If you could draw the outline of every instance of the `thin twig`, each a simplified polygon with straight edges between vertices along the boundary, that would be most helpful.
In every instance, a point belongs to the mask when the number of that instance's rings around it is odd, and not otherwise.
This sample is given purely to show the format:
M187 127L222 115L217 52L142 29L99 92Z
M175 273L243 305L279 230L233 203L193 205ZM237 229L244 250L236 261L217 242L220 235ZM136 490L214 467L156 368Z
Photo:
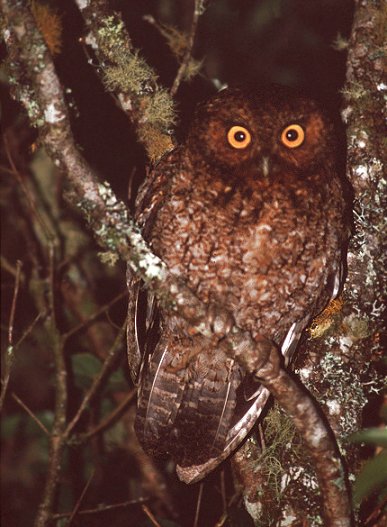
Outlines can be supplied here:
M100 423L95 427L82 435L83 440L89 439L105 430L113 424L120 416L123 411L127 406L134 398L137 392L137 388L132 389L114 410Z
M226 505L226 509L222 514L218 521L215 523L214 527L223 527L228 517L228 514L227 509L230 509L233 504L240 498L240 493L239 491L234 493L231 497L229 501Z
M199 518L201 504L203 491L204 485L204 484L202 481L199 486L199 489L197 501L194 520L193 527L198 527L199 523L198 524Z
M4 146L7 158L12 170L12 173L16 178L26 198L28 204L32 213L36 218L41 227L43 232L45 236L48 241L52 241L56 238L54 234L46 223L43 218L39 212L35 202L35 200L28 187L25 183L23 178L16 166L13 160L9 145L7 136L4 132L3 137Z
M3 255L0 255L0 264L2 269L3 269L12 275L16 277L17 273L17 267L13 266ZM21 283L24 279L24 276L22 273L21 278Z
M203 12L203 0L194 0L194 6L191 26L187 42L187 48L171 88L170 91L171 96L175 96L187 70L190 61L192 57L192 52L195 41L196 31L197 31L198 21L200 17Z
M35 521L35 527L46 527L50 520L55 497L57 491L62 464L63 454L66 443L65 431L67 407L67 372L64 357L64 342L56 325L55 308L55 248L53 243L49 243L49 266L48 281L49 287L48 296L48 302L49 314L46 319L45 323L47 335L49 335L55 366L55 403L54 422L50 442L50 452L45 485L41 501Z
M129 506L137 505L144 502L149 501L149 497L143 497L115 504L109 505L102 505L92 509L86 509L78 511L77 515L90 515L99 514L122 508L131 507ZM71 516L72 512L68 512L64 513L60 513L54 514L50 517L53 521L69 517Z
M114 342L99 373L93 382L87 393L85 395L78 410L72 420L67 426L65 433L66 437L68 437L78 422L83 413L100 388L116 359L119 353L121 353L121 342L122 338L125 333L126 321L118 333Z
M48 437L50 434L50 432L34 413L32 411L15 393L11 393L11 397L22 407L41 429Z
M7 348L7 356L5 362L5 368L4 379L2 379L1 384L0 410L1 411L3 406L7 389L9 382L12 365L15 353L20 345L24 340L31 332L37 323L43 315L40 312L37 316L24 332L20 338L14 345Z
M14 320L16 307L16 303L19 291L22 263L19 259L16 264L16 273L14 291L11 307L9 320L8 339L8 345L11 346L13 345L13 338Z
M39 321L45 314L43 313L38 313L38 314L28 327L26 329L21 336L14 346L15 350L21 345L21 344L28 336L31 333L35 326Z
M387 505L387 497L385 497L380 503L376 505L374 509L365 521L365 525L368 525L372 523L370 522L375 522L382 513Z
M266 445L264 433L261 421L259 424L258 422L258 429L261 446L262 452L265 452L266 448Z
M8 345L6 350L5 365L5 372L1 384L0 407L0 413L2 410L3 406L9 382L13 363L14 359L15 348L13 345L13 339L14 321L16 308L16 304L18 296L20 283L22 263L19 259L16 264L16 272L14 289L10 312L8 327Z
M86 320L81 322L67 332L63 334L63 340L67 340L75 334L85 328L91 324L103 314L109 310L113 305L123 298L129 293L125 290L120 293L110 301L98 310Z
M81 493L81 494L78 499L72 512L67 524L67 527L71 527L70 526L73 520L78 513L82 502L87 491L90 485L95 473L95 470L93 470Z
M161 525L157 521L155 517L146 505L142 505L142 509L147 516L150 520L152 524L156 527L161 527Z
M225 513L227 509L227 500L226 493L225 476L225 472L223 468L220 474L221 495L222 499L222 504L223 512Z

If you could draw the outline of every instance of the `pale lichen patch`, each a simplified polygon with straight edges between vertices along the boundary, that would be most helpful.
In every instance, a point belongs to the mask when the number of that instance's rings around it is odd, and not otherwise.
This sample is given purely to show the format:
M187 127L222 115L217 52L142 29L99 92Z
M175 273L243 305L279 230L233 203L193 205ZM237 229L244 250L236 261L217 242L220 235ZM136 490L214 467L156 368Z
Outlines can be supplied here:
M88 33L85 38L85 43L91 47L93 49L98 49L98 44L96 39L92 33Z
M341 406L338 401L333 399L330 399L326 401L326 405L328 409L330 415L336 415L340 414Z
M90 0L77 0L77 4L80 10L82 10L86 8L90 5Z
M63 120L66 117L59 111L58 111L56 107L54 102L52 103L51 103L45 108L44 113L44 118L47 123L51 124L55 124Z

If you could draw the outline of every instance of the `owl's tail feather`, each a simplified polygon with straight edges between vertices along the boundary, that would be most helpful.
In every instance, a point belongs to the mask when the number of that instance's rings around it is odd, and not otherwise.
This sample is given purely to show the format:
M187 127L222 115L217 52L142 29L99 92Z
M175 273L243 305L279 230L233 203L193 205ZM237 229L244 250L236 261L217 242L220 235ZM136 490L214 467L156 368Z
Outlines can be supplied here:
M153 454L157 454L165 449L165 445L171 432L171 425L175 421L184 391L184 384L181 380L170 368L172 358L167 343L161 341L157 347L149 362L148 368L143 377L141 388L138 397L138 410L135 423L135 427L138 438L146 450Z
M160 341L151 359L148 370L144 377L142 388L139 397L139 406L135 427L138 436L145 449L154 455L170 453L181 467L202 463L219 455L224 449L228 432L232 425L236 403L236 391L241 381L240 369L218 350L201 350L183 368L176 370L176 364L188 350L180 348L181 344L177 342Z

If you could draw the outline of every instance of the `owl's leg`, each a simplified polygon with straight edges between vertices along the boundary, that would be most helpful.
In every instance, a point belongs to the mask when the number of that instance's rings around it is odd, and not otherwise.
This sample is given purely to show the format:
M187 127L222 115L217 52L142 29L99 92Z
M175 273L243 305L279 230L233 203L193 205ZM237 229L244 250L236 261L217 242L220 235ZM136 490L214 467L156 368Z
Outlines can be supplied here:
M212 457L218 456L223 450L228 432L233 422L236 403L236 392L241 381L240 367L220 350L212 346L210 340L201 336L177 338L166 332L160 340L144 374L138 401L138 411L135 426L138 437L146 450L153 454L170 453L179 464L184 466L200 463Z

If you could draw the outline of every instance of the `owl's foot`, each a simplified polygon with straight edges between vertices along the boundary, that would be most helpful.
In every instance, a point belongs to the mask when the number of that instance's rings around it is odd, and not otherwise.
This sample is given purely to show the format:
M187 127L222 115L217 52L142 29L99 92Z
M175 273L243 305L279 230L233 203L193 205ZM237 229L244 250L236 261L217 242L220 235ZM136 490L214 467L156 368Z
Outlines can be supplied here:
M257 367L254 375L256 380L265 383L277 378L280 372L282 361L283 363L283 358L279 349L274 343L267 339L259 337L255 339L257 344L257 351L259 351L259 355L260 361Z

